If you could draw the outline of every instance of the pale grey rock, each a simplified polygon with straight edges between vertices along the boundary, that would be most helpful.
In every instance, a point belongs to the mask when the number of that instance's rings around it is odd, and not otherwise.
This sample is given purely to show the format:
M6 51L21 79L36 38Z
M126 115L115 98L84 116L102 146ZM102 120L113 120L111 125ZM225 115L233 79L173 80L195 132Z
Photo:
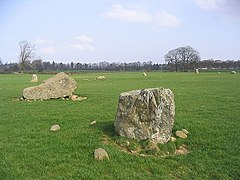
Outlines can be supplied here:
M46 99L59 98L64 97L71 96L74 91L77 87L77 85L76 81L72 78L71 78L66 74L62 72L60 73L59 73L53 77L46 80L41 84L40 85L26 88L23 91L23 97L27 99Z
M231 71L231 74L236 74L236 71Z
M158 88L153 88L151 89L147 89L137 90L121 93L119 99L117 113L116 112L115 128L116 132L121 136L132 138L139 140L149 139L155 142L160 143L165 143L169 141L171 137L172 133L172 129L174 124L175 112L174 94L170 89Z
M78 100L78 96L77 95L73 95L69 98L72 98L70 99L74 101Z
M197 69L195 69L195 74L199 74L199 70Z
M38 78L36 74L33 74L32 77L31 82L38 82Z
M109 161L109 157L108 154L105 149L101 148L99 148L95 150L94 153L94 158L98 160L108 159Z
M51 131L59 131L60 130L60 126L57 124L56 124L52 126L50 130Z
M147 76L147 75L144 71L143 76Z
M94 120L94 121L91 122L90 125L93 125L97 123L98 122Z
M182 132L186 134L190 134L189 133L187 129L182 129Z
M171 142L176 142L176 138L175 137L171 137Z
M182 131L176 131L175 133L177 137L184 139L187 138L187 134L186 134Z
M98 76L97 79L100 80L106 79L106 77L104 76Z

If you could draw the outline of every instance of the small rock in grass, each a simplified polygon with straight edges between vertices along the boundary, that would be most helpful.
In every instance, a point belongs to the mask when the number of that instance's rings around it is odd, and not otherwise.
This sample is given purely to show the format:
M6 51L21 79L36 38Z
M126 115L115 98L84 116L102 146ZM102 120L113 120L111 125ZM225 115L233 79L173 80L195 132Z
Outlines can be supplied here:
M93 121L89 124L92 125L93 125L97 123L97 121Z
M171 142L175 142L176 140L176 138L175 137L171 137Z
M175 154L180 155L186 154L190 152L183 146L180 146L179 149L178 148L175 152Z
M236 74L236 71L231 71L231 74Z
M143 76L147 76L147 75L144 71Z
M70 99L74 101L78 100L78 96L77 95L73 95L69 98L72 98Z
M187 129L182 129L182 132L186 134L190 134L189 133Z
M52 126L50 130L51 131L56 132L54 131L59 131L60 130L60 126L57 124L56 124Z
M176 133L175 133L177 137L184 139L188 137L187 136L184 132L180 131L176 131Z
M109 157L108 154L105 149L101 148L99 148L95 150L94 153L94 158L97 160L101 160L108 159L109 161Z
M106 79L106 77L104 76L98 76L97 79L100 80Z

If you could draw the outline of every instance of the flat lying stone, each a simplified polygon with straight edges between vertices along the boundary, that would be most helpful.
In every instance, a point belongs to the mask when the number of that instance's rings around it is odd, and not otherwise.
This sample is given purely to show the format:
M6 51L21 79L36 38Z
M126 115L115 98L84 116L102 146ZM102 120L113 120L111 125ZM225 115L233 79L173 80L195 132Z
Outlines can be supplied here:
M46 80L41 84L40 85L26 88L23 91L23 97L27 99L44 99L59 98L64 97L71 96L74 91L77 87L77 84L75 80L69 77L68 76L68 75L62 72L60 73L59 73L53 77Z
M60 130L60 126L57 124L55 125L53 125L50 130L51 131L59 131Z
M184 139L187 138L187 134L186 134L182 131L176 131L175 133L177 137Z

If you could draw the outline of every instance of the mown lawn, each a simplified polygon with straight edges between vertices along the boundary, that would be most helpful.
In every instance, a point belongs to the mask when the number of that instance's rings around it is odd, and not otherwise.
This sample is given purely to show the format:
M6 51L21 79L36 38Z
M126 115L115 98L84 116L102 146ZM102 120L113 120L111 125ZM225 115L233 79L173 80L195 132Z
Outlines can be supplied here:
M23 88L38 84L30 83L31 75L0 75L0 179L240 179L240 101L240 73L233 75L228 72L222 73L202 73L198 75L191 73L164 73L156 72L148 73L147 77L142 76L141 71L132 73L106 73L78 74L70 75L77 81L78 87L74 93L80 96L85 96L89 99L82 101L52 100L44 101L19 101ZM190 153L186 155L181 155L165 157L149 156L144 157L124 152L116 147L102 142L104 135L114 136L114 121L117 108L118 97L121 92L137 89L153 87L162 87L169 88L175 93L176 115L174 130L185 128L191 133L186 141ZM93 154L94 150L100 147L106 149L110 156L110 160L98 161L94 159ZM60 124L61 128L60 132L50 132L50 127L54 124ZM40 81L47 79L53 75L38 75ZM107 76L107 80L94 80L99 75ZM89 125L94 120L98 121L94 126Z

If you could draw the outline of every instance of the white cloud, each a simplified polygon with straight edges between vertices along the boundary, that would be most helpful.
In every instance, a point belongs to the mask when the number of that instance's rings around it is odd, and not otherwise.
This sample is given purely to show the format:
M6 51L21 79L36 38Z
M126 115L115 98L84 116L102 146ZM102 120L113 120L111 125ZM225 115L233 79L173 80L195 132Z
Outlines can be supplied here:
M106 17L119 20L119 21L128 22L133 22L148 23L160 26L175 26L180 24L180 20L175 16L169 13L165 12L161 12L154 14L152 14L146 11L146 10L131 8L125 8L121 5L119 4L115 4L110 7L110 9L103 15Z
M95 51L95 49L92 45L88 44L81 44L77 43L75 44L67 44L66 47L71 49L87 52L91 52Z
M40 45L53 44L54 43L53 40L48 40L40 38L39 38L35 40L34 44Z
M82 42L86 43L90 43L94 42L94 40L91 36L84 35L76 37L76 39L81 41Z
M234 17L238 19L239 19L240 15L240 10L239 12L240 6L240 0L193 0L199 7L204 9L218 13L221 15L230 16Z
M53 47L43 47L45 48L40 48L39 51L40 53L47 54L53 54L57 52L57 49Z

